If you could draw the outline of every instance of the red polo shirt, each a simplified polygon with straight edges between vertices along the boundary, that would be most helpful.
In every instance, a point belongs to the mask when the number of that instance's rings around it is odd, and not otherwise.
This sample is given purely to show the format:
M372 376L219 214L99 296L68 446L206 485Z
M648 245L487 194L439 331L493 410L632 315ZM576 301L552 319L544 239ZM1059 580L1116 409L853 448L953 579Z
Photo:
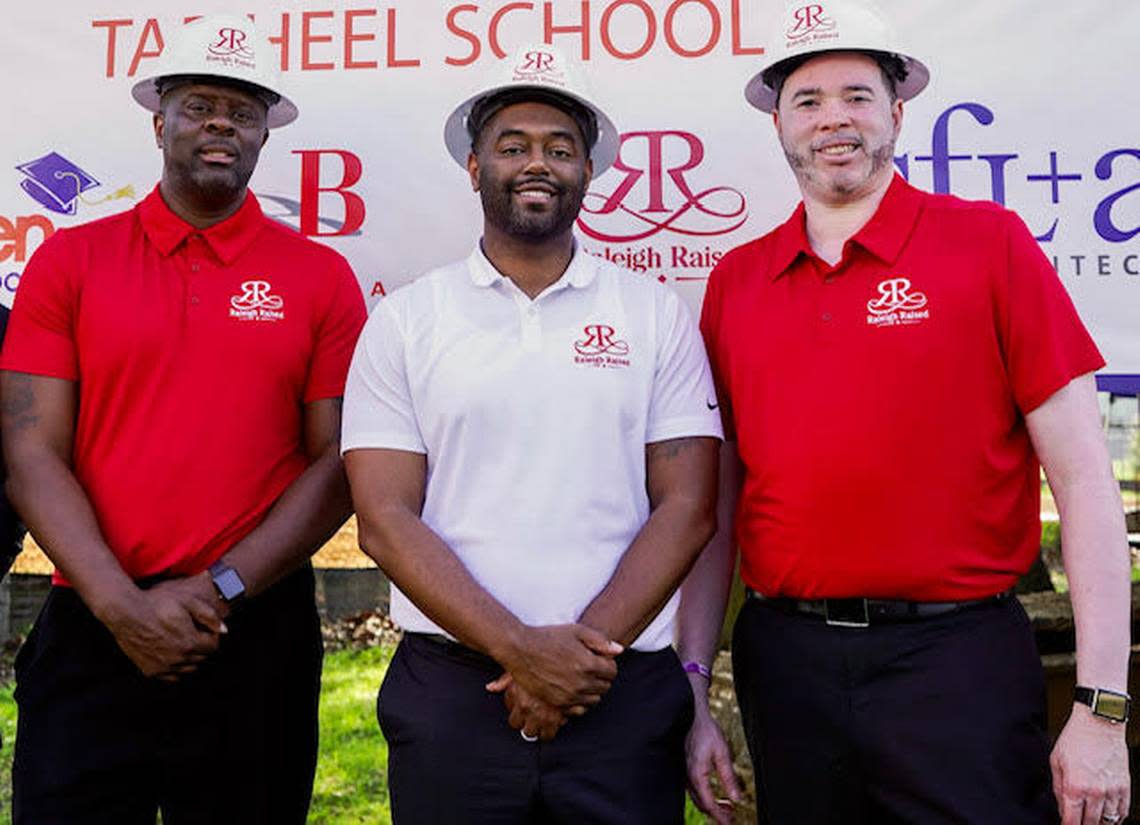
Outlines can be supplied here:
M802 203L787 223L726 255L710 277L701 323L728 424L734 425L746 475L736 520L744 581L762 594L805 598L861 596L939 601L981 597L1010 588L1037 555L1039 540L1039 467L1023 417L1072 379L1104 365L1059 279L1018 216L994 204L921 193L896 176L873 218L845 246L840 262L832 268L811 252Z
M0 362L0 368L78 381L79 403L74 445L74 470L92 505L106 541L128 574L136 578L162 573L189 574L205 568L259 523L278 497L308 466L302 438L302 404L341 395L354 344L366 316L362 296L350 267L340 255L265 217L252 194L234 216L205 230L196 230L169 210L157 189L131 211L56 233L32 256L23 275Z

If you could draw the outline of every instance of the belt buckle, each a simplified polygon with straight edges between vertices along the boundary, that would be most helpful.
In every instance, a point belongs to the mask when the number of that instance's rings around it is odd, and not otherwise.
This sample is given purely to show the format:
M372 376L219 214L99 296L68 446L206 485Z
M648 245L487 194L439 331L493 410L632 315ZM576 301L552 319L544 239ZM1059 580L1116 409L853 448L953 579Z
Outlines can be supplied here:
M864 598L850 598L846 599L824 599L825 621L828 626L854 628L866 628L870 625L868 609L868 600Z

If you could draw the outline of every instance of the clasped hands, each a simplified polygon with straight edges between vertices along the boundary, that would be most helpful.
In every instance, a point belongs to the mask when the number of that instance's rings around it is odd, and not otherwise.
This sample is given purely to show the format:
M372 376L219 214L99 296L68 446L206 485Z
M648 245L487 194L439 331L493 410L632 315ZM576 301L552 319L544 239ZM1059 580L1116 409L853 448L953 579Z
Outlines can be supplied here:
M516 653L502 663L505 672L486 686L488 691L502 694L509 713L508 724L529 739L536 737L548 742L571 717L583 715L601 700L617 675L617 657L625 648L592 628L578 624L526 627Z
M224 621L229 609L219 597L208 574L203 574L164 581L148 589L135 589L116 601L115 605L99 617L111 632L119 646L145 676L173 683L197 669L202 662L218 648L222 634L227 632Z

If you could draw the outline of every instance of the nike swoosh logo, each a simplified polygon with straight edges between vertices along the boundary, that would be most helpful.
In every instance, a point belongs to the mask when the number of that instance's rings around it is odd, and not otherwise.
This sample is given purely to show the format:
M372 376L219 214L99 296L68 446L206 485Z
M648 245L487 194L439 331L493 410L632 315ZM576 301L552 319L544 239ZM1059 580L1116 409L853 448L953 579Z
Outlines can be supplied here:
M706 404L709 410L714 410L718 409L719 405L718 403L714 403L710 401L706 400Z

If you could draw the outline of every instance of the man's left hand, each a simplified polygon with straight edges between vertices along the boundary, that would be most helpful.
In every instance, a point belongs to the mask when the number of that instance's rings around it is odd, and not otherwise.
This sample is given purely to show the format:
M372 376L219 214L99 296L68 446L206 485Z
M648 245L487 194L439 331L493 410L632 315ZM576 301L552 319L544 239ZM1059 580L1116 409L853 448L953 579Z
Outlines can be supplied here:
M568 715L579 715L585 712L585 708L578 706L571 707L565 713L560 709L541 700L529 693L506 673L495 682L504 681L503 694L504 702L509 712L508 722L511 727L523 733L525 738L537 737L543 741L550 741L558 731L568 720Z
M1062 817L1062 825L1100 825L1123 821L1128 814L1130 799L1130 781L1124 725L1095 717L1084 704L1075 704L1074 709L1055 746L1050 760L1053 777L1053 788Z

